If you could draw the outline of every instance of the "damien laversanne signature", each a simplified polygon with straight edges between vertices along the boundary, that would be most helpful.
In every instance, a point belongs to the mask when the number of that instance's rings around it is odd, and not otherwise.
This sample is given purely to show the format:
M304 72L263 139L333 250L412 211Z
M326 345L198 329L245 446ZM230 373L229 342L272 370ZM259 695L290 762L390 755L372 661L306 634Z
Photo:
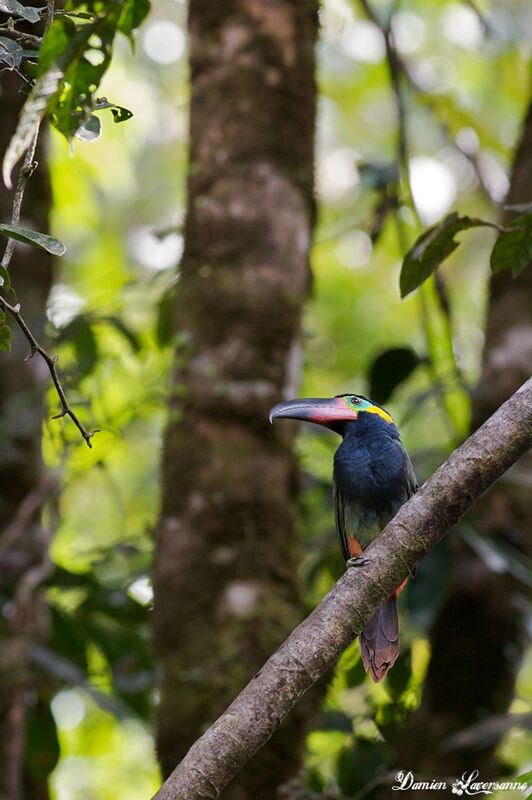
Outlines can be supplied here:
M392 786L393 791L405 791L426 790L440 791L449 789L458 796L490 795L495 791L514 790L527 791L530 783L517 780L509 781L482 781L479 777L479 770L463 773L462 778L452 781L441 779L418 779L413 772L400 770L395 776L395 782Z

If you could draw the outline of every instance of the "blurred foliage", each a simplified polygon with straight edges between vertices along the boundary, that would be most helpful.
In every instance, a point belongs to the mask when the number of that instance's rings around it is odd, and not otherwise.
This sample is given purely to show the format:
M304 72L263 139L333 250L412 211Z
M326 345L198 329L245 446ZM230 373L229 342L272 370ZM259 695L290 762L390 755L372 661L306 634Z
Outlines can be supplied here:
M34 653L34 662L46 677L51 703L50 730L29 732L28 757L38 770L39 742L51 759L61 754L50 783L56 800L115 797L117 785L124 800L144 799L157 787L158 775L149 728L154 697L149 636L151 534L159 505L158 464L174 333L170 306L183 242L181 230L185 199L188 83L185 56L185 4L177 0L157 0L141 30L136 56L123 36L115 39L115 56L97 91L126 103L135 116L128 126L105 125L101 139L89 133L70 151L63 138L52 131L53 234L68 245L48 307L49 329L70 397L84 423L101 428L89 452L68 420L45 422L42 448L48 465L61 467L60 520L51 552L56 569L47 584L54 628L48 651ZM399 426L422 483L469 428L469 393L479 374L487 280L495 232L471 230L456 250L448 237L443 271L401 302L399 284L402 260L425 229L450 212L496 222L508 185L508 170L529 90L529 5L521 0L474 4L440 0L403 0L391 19L396 48L407 69L401 80L407 130L409 191L398 155L397 108L390 81L383 35L357 2L324 0L321 9L317 186L320 214L312 255L314 283L304 322L304 378L301 393L317 397L349 391L367 393L388 406ZM450 555L445 541L421 564L416 579L401 596L402 655L383 685L366 681L355 644L344 654L327 693L320 722L309 738L305 780L315 796L350 797L365 788L370 799L375 775L386 775L399 726L418 705L429 657L427 629L446 597ZM300 569L310 609L343 570L334 527L330 482L335 436L310 426L303 429L297 443L303 475L299 528L305 555ZM499 752L511 775L530 768L531 733L516 727L507 732ZM103 4L83 3L87 16L59 17L46 40L52 59L59 37L83 36ZM57 128L71 136L98 101L91 91L86 104L55 107ZM512 712L531 711L532 663L529 659L520 672ZM139 21L116 17L105 41L118 29L128 34ZM65 68L86 74L85 55ZM376 12L385 20L389 3L375 2ZM48 396L51 414L58 407L52 388ZM7 329L0 316L0 349Z
M62 9L57 9L53 19L47 20L48 8L30 8L18 2L0 4L0 10L12 15L2 28L15 40L5 39L1 49L8 57L3 59L7 68L16 69L21 78L28 97L21 111L17 128L3 157L3 172L5 184L9 186L12 169L30 147L45 113L53 125L69 140L76 134L80 139L91 141L98 138L101 128L100 120L91 112L105 108L111 109L115 123L131 118L132 112L102 98L96 98L96 92L111 62L115 37L119 32L132 39L133 34L150 10L150 0L67 0ZM19 45L27 40L27 33L17 28L18 17L29 23L45 22L44 36L38 50L25 50ZM39 42L39 38L30 34L31 41Z

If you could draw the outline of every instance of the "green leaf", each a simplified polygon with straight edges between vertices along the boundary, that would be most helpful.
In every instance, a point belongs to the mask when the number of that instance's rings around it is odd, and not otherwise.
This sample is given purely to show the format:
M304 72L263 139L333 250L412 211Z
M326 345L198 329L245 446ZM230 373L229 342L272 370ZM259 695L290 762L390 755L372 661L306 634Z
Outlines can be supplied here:
M39 56L39 52L38 50L34 50L22 49L20 54L22 58L31 59L36 61L37 60Z
M10 351L12 343L12 335L11 330L9 326L6 321L5 314L2 312L0 312L2 316L0 318L0 351Z
M62 12L64 17L87 20L88 21L94 21L95 14L93 13L75 9L71 8ZM70 5L73 6L72 2Z
M133 30L138 27L147 15L151 5L150 0L125 0L124 7L118 25L118 29L127 36L131 37Z
M84 377L91 373L96 365L98 360L98 346L95 335L91 326L91 321L86 315L79 315L61 330L59 338L60 342L71 342L74 348L76 366L80 374Z
M37 80L20 114L18 125L4 156L3 170L4 182L11 189L11 174L14 167L27 150L42 118L47 111L54 126L69 140L80 130L82 137L93 139L97 123L91 120L95 93L111 61L113 43L117 32L121 31L129 36L149 10L149 3L145 0L111 0L106 3L101 2L71 3L68 11L75 12L75 5L81 5L92 14L90 22L76 24L66 15L57 16L47 32L40 50ZM111 106L115 122L120 122L130 118L132 113L119 106ZM7 56L9 63L13 62L14 55L8 52Z
M406 606L414 625L425 631L429 631L434 622L447 600L449 591L452 572L452 558L448 542L446 539L437 546L418 566L415 580L410 581L405 592L406 598Z
M401 694L405 691L412 675L411 656L411 652L410 648L403 648L393 668L387 675L387 686L395 700L399 698Z
M382 191L391 185L396 185L399 180L399 172L396 162L386 163L365 162L358 165L358 169L362 186L371 189Z
M339 755L337 765L337 778L340 789L345 795L350 796L362 791L370 781L374 780L376 775L383 773L389 769L389 754L387 745L381 741L371 741L360 737L345 747Z
M9 238L12 238L30 245L44 250L56 256L62 256L66 251L66 247L63 243L51 236L14 225L0 224L0 233Z
M120 106L114 105L111 109L112 114L114 123L120 123L128 120L133 117L133 113L130 110Z
M92 142L97 140L101 134L101 122L97 116L92 113L90 116L78 129L75 134L76 138L82 141Z
M491 223L479 219L462 216L454 212L435 225L427 229L417 240L405 257L400 276L400 284L401 298L405 297L423 283L460 244L453 238L461 231L480 226L491 226Z
M4 155L2 170L4 182L7 188L12 188L11 175L13 168L28 149L38 129L38 126L46 111L49 100L56 92L62 77L62 72L53 66L45 74L38 78L24 105L20 114L16 130L11 139Z
M10 276L8 270L4 267L0 265L0 284L4 289L8 293L11 287Z
M93 104L93 110L96 111L106 109L111 110L115 123L126 121L133 117L133 114L130 110L109 101L105 98L100 98Z
M159 346L164 347L171 343L172 337L175 332L175 298L172 291L167 291L162 296L158 304L157 310L156 335Z
M100 321L106 322L113 327L120 333L129 344L133 352L140 352L141 344L137 336L124 322L120 317L114 316L109 316L107 317L102 317Z
M61 17L55 19L46 34L40 47L39 64L39 75L42 76L56 63L63 54L66 56L69 46L73 44L73 38L76 34L77 30L72 21Z
M351 734L353 731L353 719L345 713L339 710L327 709L321 713L321 718L316 725L316 729L320 730L337 731L344 733Z
M25 750L24 754L25 768L35 781L45 781L56 766L60 755L60 750L56 726L45 690L45 697L38 697L37 701L29 705L25 727Z
M67 49L57 56L58 62L64 73L60 88L49 104L49 111L53 125L70 140L88 120L95 104L94 95L111 61L113 41L116 33L122 6L116 2L107 4L105 16L97 17L92 23L80 25L76 33ZM64 31L57 34L58 41L66 35L65 21L60 19L55 22L50 31L57 25L62 25ZM51 51L55 47L52 42Z
M72 21L61 17L55 19L47 33L41 46L39 62L39 76L22 109L15 133L12 138L5 153L3 164L3 175L5 186L12 188L11 174L14 167L27 150L45 113L49 110L54 125L70 139L85 121L88 112L83 105L76 115L72 114L72 108L86 98L90 100L89 83L95 76L87 77L85 82L80 85L79 80L72 84L71 64L77 62L82 58L91 37L100 21L84 25L72 32ZM109 51L107 62L111 59Z
M374 360L370 367L369 376L369 396L378 403L386 403L397 387L406 380L422 361L412 348L406 347L390 348L379 354Z
M498 272L504 269L510 269L514 278L518 276L526 267L532 265L532 212L514 219L507 227L516 229L500 233L495 243L490 259L490 264L493 272Z
M4 36L0 36L0 63L5 64L10 69L20 66L22 58L23 48L16 42Z
M25 6L16 0L0 0L0 11L9 14L21 17L31 23L37 23L40 19L39 11L35 8Z
M357 686L364 682L366 675L362 660L358 659L355 664L350 667L346 670L345 674L347 685L350 688Z

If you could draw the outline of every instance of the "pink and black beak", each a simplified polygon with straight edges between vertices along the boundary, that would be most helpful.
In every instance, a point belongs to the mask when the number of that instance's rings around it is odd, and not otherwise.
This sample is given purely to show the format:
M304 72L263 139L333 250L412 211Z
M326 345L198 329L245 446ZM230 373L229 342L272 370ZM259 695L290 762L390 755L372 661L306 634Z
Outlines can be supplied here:
M270 410L269 417L270 422L278 418L302 420L334 428L339 423L357 420L357 409L347 407L344 397L334 397L332 398L301 398L279 403Z

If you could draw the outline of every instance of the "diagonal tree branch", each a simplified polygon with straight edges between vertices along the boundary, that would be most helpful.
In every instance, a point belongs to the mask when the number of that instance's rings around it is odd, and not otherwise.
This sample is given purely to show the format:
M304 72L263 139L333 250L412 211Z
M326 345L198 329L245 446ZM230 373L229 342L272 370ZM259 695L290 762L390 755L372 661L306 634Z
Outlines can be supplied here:
M481 494L532 446L532 377L439 468L432 478L403 507L366 552L368 563L364 568L348 570L310 616L299 625L225 712L192 747L156 795L156 800L213 800L259 748L263 746L303 694L331 667L377 609L423 557L462 516Z

